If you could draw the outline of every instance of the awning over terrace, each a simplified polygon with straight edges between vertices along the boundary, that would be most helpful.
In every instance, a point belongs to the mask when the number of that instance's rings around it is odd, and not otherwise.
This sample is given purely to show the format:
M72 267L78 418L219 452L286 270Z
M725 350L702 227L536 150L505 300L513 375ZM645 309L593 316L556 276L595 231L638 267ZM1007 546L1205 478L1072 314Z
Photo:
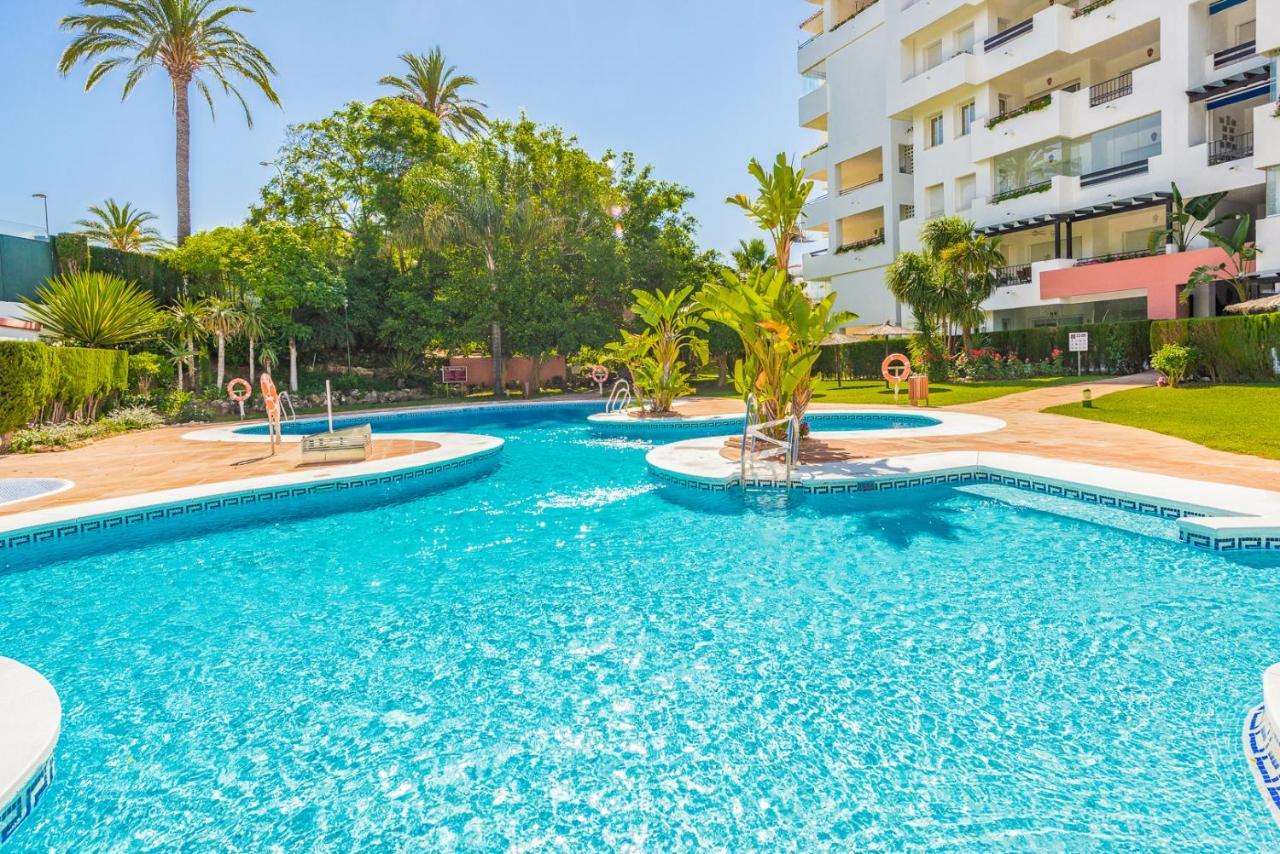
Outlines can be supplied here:
M1155 192L1133 196L1126 199L1109 201L1057 214L1045 214L984 227L977 229L980 233L990 236L1012 233L1052 225L1070 224L1087 220L1161 206L1168 207L1172 202L1172 193Z
M1193 103L1230 94L1242 89L1247 89L1269 80L1269 65L1265 64L1211 82L1187 91L1189 102Z

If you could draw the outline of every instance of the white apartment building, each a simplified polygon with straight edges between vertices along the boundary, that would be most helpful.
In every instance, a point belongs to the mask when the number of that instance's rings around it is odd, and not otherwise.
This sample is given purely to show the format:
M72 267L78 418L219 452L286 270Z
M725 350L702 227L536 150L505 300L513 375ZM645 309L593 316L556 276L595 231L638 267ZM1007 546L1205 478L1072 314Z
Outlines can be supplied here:
M884 271L899 250L915 249L921 225L932 216L960 214L1000 241L1009 266L1000 273L1000 287L986 305L991 329L1008 329L1147 317L1217 314L1226 296L1204 287L1187 305L1177 295L1193 268L1225 257L1203 239L1185 254L1147 249L1151 233L1165 226L1174 181L1186 197L1228 190L1219 212L1248 212L1256 223L1256 241L1261 250L1254 289L1270 293L1280 268L1280 121L1274 56L1280 55L1280 0L814 0L797 57L808 92L800 99L800 124L819 133L819 146L803 157L803 168L821 186L805 211L812 238L802 268L813 289L837 291L839 308L857 312L865 323L911 320L883 286Z

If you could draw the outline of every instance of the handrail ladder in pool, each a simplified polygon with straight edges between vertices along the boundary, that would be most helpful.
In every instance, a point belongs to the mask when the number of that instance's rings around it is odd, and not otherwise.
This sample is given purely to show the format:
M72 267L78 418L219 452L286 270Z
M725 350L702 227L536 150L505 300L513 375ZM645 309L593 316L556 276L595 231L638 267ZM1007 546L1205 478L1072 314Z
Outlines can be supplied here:
M633 396L630 384L626 379L619 378L615 383L611 391L605 407L605 413L625 412L633 402Z
M282 420L297 421L296 411L288 391L279 393L280 409Z
M764 459L769 459L781 454L785 465L785 489L790 490L793 485L792 469L798 454L800 431L799 419L793 415L786 418L767 422L757 422L758 412L754 395L750 395L747 402L747 411L740 450L740 479L744 492L749 488L748 467ZM785 438L780 439L769 436L767 430L786 424ZM765 449L757 450L758 442L766 445ZM772 482L777 485L775 477Z

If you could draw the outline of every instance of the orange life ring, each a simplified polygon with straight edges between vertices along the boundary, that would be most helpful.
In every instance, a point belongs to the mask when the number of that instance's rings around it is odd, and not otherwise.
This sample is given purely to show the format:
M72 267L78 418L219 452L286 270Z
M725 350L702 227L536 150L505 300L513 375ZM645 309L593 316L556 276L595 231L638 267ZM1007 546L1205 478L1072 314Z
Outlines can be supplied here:
M593 380L602 386L608 379L610 374L607 368L602 365L597 365L592 368L591 375Z
M883 377L887 383L900 383L909 379L912 374L911 360L903 354L896 353L890 355L883 360L881 368ZM895 366L900 366L902 372L894 374L891 369Z
M273 417L277 415L279 411L279 396L270 375L264 372L260 377L260 386L262 393L266 410L269 416Z
M251 396L252 387L249 381L242 378L233 378L227 385L227 392L231 400L241 404ZM242 388L241 392L237 393L236 388Z

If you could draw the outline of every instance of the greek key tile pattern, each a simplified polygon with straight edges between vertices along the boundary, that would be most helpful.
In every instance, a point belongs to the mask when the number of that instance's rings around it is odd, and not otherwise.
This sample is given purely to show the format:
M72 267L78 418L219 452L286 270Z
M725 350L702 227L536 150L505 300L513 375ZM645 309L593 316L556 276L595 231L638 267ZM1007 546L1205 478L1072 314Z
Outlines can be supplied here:
M179 503L134 509L114 514L83 518L60 523L8 532L0 536L0 562L12 557L15 551L27 547L81 538L120 529L145 525L152 522L212 513L235 508L247 508L264 505L279 505L292 499L338 493L372 487L388 487L416 482L469 468L493 459L502 451L499 447L445 462L351 479L285 486L270 489L210 496Z
M1269 724L1265 705L1259 705L1246 716L1244 731L1244 744L1246 757L1255 780L1275 820L1280 824L1280 733L1273 731Z
M793 489L808 493L825 495L907 489L922 486L977 482L994 483L1117 509L1174 520L1186 517L1204 517L1202 512L1152 500L1143 500L1034 478L978 469L905 477L870 478L854 481L832 483L800 481L793 484ZM1184 531L1180 535L1181 540L1189 545L1220 551L1251 551L1280 548L1280 536L1248 536L1215 538ZM724 492L742 488L742 481L736 478L726 482L711 482L677 475L650 466L651 474L659 480L702 491ZM747 480L746 486L753 489L782 488L782 482L764 479Z
M22 824L32 813L48 791L53 782L54 772L54 761L51 756L36 772L14 799L0 809L0 846L4 845L14 837Z

